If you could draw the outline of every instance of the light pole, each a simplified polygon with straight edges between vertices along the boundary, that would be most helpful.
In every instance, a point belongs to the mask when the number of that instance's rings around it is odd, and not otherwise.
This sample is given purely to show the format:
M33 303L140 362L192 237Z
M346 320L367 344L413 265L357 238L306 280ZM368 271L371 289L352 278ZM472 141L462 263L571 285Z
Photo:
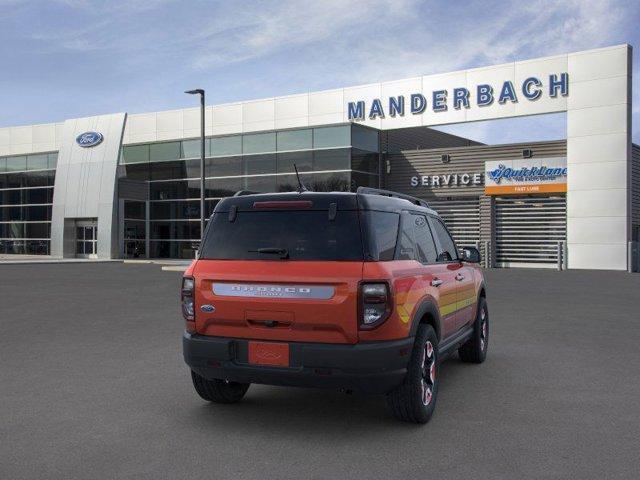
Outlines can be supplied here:
M200 137L201 143L200 174L200 222L201 232L200 245L199 249L202 249L202 240L205 228L205 89L195 89L186 91L184 92L188 94L196 94L200 95L201 117L201 133Z

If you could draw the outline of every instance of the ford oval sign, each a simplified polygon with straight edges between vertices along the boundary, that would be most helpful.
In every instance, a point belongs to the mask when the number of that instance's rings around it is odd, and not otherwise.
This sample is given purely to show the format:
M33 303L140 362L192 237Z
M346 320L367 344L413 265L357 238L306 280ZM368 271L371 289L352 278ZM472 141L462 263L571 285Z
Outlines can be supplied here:
M103 139L103 134L96 132L86 132L81 134L76 137L76 143L81 147L86 148L95 146L101 143Z

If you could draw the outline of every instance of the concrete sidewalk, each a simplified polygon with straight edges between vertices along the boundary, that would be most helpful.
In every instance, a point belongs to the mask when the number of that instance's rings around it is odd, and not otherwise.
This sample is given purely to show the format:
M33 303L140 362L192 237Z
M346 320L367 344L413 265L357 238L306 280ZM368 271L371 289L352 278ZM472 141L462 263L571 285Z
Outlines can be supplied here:
M4 254L0 256L0 265L31 264L49 264L72 263L91 263L114 262L122 262L122 259L100 259L78 258L68 258L54 257L47 255L10 255Z

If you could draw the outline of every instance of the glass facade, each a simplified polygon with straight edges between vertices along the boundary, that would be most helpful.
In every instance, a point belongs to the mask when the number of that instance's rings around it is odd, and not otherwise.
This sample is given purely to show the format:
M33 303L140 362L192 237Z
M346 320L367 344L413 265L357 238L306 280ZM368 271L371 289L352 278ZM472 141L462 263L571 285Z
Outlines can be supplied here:
M377 187L379 183L378 174L379 143L377 130L355 125L344 125L214 137L205 139L205 175L206 217L210 216L216 203L222 198L233 195L240 190L260 192L282 192L296 190L298 185L294 168L295 164L307 188L316 191L350 191L361 185ZM192 258L200 238L200 142L198 138L188 140L139 145L127 145L122 148L120 160L120 178L148 182L148 202L124 200L124 257L174 258Z
M51 217L57 152L5 157L0 158L0 254L50 254Z

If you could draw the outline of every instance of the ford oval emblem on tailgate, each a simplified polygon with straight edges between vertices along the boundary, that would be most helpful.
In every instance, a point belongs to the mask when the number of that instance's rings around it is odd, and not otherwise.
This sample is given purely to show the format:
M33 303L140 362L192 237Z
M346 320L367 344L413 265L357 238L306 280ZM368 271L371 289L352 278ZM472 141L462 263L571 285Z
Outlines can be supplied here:
M210 313L215 311L215 307L213 305L205 304L204 306L203 304L200 308L202 312L206 312Z

